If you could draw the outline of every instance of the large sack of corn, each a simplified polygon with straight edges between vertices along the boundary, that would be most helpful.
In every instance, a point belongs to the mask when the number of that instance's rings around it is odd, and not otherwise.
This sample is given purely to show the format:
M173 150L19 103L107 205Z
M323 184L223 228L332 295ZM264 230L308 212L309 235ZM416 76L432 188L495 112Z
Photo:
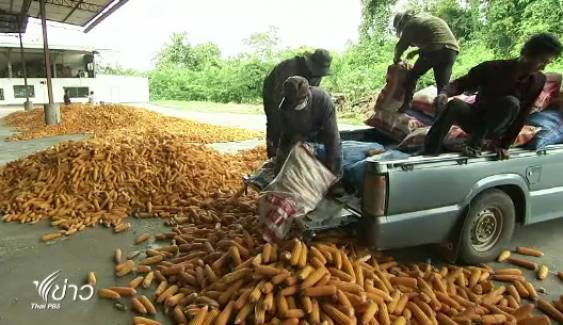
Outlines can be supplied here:
M560 96L562 83L563 78L561 73L547 72L545 74L547 78L546 82L542 91L536 100L534 104L533 112L538 112L542 111L548 107L553 101L557 100L558 96Z
M366 124L375 128L395 141L400 142L407 136L417 129L425 126L420 120L408 114L381 110L373 112L371 116L365 121Z
M404 100L404 85L410 66L404 63L389 65L386 76L386 84L378 96L375 105L375 111L383 110L390 112L397 112L402 105Z
M419 150L423 149L430 127L423 127L414 131L404 138L402 142L398 145L398 149L409 152L419 151ZM444 140L444 147L449 150L456 151L460 151L471 136L460 127L454 124ZM514 147L518 147L523 146L531 142L541 129L542 128L530 125L524 125L517 137L512 145ZM488 147L491 149L495 148L495 142L492 140L487 141Z
M337 177L317 159L311 149L303 144L298 144L292 150L282 168L276 177L264 190L258 202L258 209L264 229L264 239L268 241L277 241L284 238L291 228L294 219L301 217L314 210L328 190L336 182Z

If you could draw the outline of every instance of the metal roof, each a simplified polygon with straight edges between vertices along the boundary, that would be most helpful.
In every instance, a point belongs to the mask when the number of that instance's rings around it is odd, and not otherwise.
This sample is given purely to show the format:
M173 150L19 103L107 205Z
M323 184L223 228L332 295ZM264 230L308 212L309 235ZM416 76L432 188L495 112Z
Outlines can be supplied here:
M91 46L86 46L74 44L73 45L63 44L55 44L49 44L49 49L52 51L56 50L63 51L68 51L89 53L93 52L106 51L111 51L108 49L101 49ZM4 40L0 36L0 50L10 48L15 49L19 49L20 47L19 41L15 40L12 42L8 42ZM24 43L23 46L24 49L35 49L43 51L43 43Z
M128 1L129 0L45 0L46 16L46 20L84 27L86 32L92 28ZM39 0L0 0L0 33L16 33L19 31L24 32L27 24L27 17L31 17L40 18L40 4ZM22 24L18 24L19 16L24 18Z

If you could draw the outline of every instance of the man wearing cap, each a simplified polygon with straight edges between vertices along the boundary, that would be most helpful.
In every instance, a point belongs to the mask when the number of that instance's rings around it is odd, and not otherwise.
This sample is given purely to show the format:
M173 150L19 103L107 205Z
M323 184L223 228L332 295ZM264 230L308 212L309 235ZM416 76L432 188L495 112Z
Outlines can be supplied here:
M280 127L279 108L282 97L282 90L283 84L290 76L300 76L306 79L311 86L319 86L322 78L329 74L330 67L332 59L328 51L323 49L318 49L311 53L307 53L302 56L297 56L291 59L286 60L278 64L265 79L263 87L263 96L264 108L267 119L267 129L266 133L267 139L267 153L269 158L275 157L276 153L281 131Z
M402 112L406 111L410 106L416 85L418 79L424 75L428 70L433 69L435 79L438 93L449 83L452 72L452 68L459 51L459 45L454 35L445 21L437 17L429 15L415 15L408 13L398 13L394 19L393 24L400 38L395 48L394 64L400 62L403 54L410 46L419 48L407 54L407 59L411 59L418 54L418 59L413 67L409 72L405 81L405 97L404 102L400 110Z
M320 159L337 177L341 175L342 160L340 135L338 130L334 105L330 96L327 92L317 87L310 87L306 78L299 76L291 76L283 84L283 98L279 106L280 126L280 137L275 160L275 175L279 172L292 148L299 142L310 142L322 144L324 148L325 156Z

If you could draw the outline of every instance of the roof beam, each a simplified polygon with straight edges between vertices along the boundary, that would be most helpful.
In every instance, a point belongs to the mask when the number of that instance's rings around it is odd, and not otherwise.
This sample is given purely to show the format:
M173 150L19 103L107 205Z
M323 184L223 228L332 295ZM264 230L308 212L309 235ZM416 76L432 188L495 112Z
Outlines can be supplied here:
M81 3L83 3L83 0L80 0L73 8L63 20L62 22L66 22L69 17L76 11Z
M110 8L97 17L85 28L84 33L87 33L95 27L114 12L122 6L128 2L128 0L118 0L118 2L116 3Z
M55 5L68 8L75 8L93 13L99 13L103 6L96 4L85 2L82 0L79 1L75 0L45 0L45 4ZM38 0L33 0L36 1Z
M9 12L12 13L13 13L13 10L14 0L10 0Z
M20 15L22 16L26 16L29 10L32 0L24 0L22 3L22 7L20 11Z
M30 5L31 7L31 1L33 0L26 0L22 1L22 6L19 17L19 24L18 28L20 31L23 30L23 26L27 23L27 15L29 11Z

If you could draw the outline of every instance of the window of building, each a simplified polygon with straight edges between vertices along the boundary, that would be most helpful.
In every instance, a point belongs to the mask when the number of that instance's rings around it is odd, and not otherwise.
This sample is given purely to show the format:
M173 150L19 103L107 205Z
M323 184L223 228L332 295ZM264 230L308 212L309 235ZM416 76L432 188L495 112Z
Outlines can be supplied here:
M14 92L14 98L26 98L26 93L25 86L23 85L15 85L13 86ZM34 87L33 85L29 85L27 86L28 92L28 94L30 98L35 98Z
M0 88L0 100L5 100L4 93L4 89L2 88Z
M89 87L64 87L65 94L67 90L69 93L69 97L72 98L87 98L89 95Z

